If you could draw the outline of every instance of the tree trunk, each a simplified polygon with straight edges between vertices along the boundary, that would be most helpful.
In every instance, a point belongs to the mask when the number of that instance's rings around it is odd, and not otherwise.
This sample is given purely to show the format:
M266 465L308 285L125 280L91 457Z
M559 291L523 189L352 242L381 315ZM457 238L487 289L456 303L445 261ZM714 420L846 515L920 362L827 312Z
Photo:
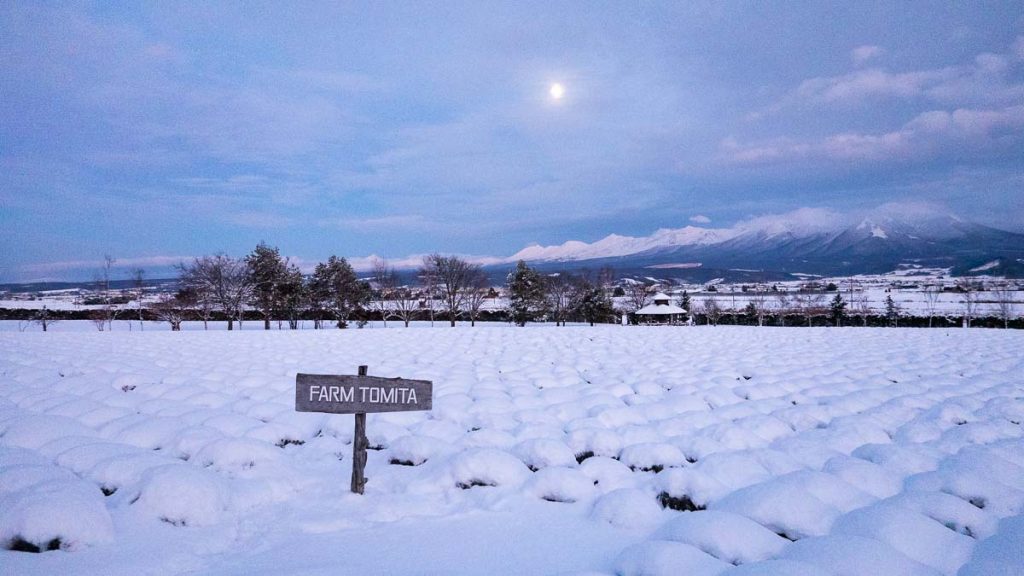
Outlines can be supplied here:
M270 317L268 317L264 319L264 329L266 330L270 330L271 326L271 322L269 318Z
M453 316L450 320L450 326L452 327L456 327L456 321L454 317Z

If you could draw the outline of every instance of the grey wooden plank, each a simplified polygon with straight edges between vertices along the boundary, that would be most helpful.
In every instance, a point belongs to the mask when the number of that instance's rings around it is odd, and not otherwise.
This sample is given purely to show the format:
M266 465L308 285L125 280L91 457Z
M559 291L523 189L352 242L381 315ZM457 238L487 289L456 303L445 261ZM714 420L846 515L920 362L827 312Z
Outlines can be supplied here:
M344 414L431 410L432 405L432 381L395 378L384 378L373 376L300 374L296 375L296 412L319 412Z

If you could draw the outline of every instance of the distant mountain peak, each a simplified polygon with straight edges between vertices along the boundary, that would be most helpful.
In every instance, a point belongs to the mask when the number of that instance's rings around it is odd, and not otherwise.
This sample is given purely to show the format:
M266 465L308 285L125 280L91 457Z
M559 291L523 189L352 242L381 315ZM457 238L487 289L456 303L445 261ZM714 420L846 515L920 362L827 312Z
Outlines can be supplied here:
M645 267L660 269L680 269L680 263L686 263L686 270L702 266L735 269L775 269L780 271L826 273L838 272L857 273L896 268L900 263L929 261L938 266L970 271L987 262L996 261L1014 263L1024 256L1024 235L999 230L966 221L942 207L926 203L890 203L856 214L844 214L825 208L803 208L791 212L753 217L726 228L708 228L692 225L676 228L661 228L645 238L611 234L592 243L569 241L557 246L530 245L505 261L570 262L616 258L615 266L641 261Z

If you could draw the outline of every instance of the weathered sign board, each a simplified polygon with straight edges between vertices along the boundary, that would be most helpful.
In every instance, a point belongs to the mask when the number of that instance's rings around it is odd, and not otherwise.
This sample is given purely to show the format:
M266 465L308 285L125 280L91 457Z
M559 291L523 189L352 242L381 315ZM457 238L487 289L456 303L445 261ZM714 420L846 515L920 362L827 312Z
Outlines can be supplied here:
M319 412L345 414L430 410L432 405L432 385L430 381L350 375L318 375L301 373L296 375L296 410L300 412Z
M366 413L430 410L432 405L432 382L428 381L397 378L384 378L367 376L367 366L359 366L358 375L334 375L296 374L296 411L341 414L355 414L355 428L353 440L353 463L351 491L363 495L366 479L364 475L368 442L365 432L366 424Z

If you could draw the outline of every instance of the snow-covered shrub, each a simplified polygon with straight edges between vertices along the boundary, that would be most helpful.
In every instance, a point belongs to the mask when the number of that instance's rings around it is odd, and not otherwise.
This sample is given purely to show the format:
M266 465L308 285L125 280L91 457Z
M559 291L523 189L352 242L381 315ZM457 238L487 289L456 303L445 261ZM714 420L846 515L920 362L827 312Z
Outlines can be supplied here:
M426 436L415 436L407 435L394 440L389 448L390 454L390 464L417 466L424 463L438 453L450 449L448 444L442 440Z
M463 436L459 443L468 448L493 448L508 449L516 444L516 437L506 431L488 428L472 431Z
M59 416L37 415L33 414L15 417L5 422L3 428L0 432L0 443L7 446L36 449L56 439L71 436L80 436L93 437L97 436L96 431L89 428L70 418Z
M13 493L47 482L58 480L78 480L76 476L68 470L48 464L30 464L26 465L4 466L0 467L0 495Z
M622 551L615 562L616 574L622 576L676 576L683 574L690 576L717 576L732 566L692 546L678 542L659 540L650 540L629 547Z
M902 508L891 503L884 502L853 511L839 518L834 525L831 534L836 535L852 535L875 539L888 545L910 558L946 574L954 574L970 557L974 544L974 540L944 526L939 522L913 511Z
M687 462L685 455L676 446L666 443L652 443L633 444L624 448L621 453L619 459L625 464L635 470L659 472L666 468L684 466Z
M536 497L553 502L560 502L571 503L590 500L596 495L597 491L592 480L577 469L560 467L546 467L531 476L525 487L526 492Z
M772 478L765 482L736 491L722 499L709 505L709 509L729 511L743 515L792 540L827 534L832 524L840 514L872 503L875 499L832 475L806 470Z
M280 450L268 443L246 438L226 438L209 443L195 454L191 462L199 466L210 467L215 470L230 472L244 471L257 467L278 462L282 456Z
M502 450L494 449L470 449L457 455L450 461L450 471L457 487L465 489L477 486L517 486L523 483L530 475L529 469L517 458L511 454Z
M596 456L585 460L580 465L581 472L588 477L601 492L608 492L622 488L631 488L637 485L638 479L627 466L617 460L602 456Z
M178 526L202 526L215 524L220 521L227 507L228 494L222 480L212 473L187 464L174 464L150 470L141 481L138 497L131 503L131 507L142 512L151 517Z
M542 438L537 438L522 442L515 446L513 451L530 469L535 471L550 466L573 466L577 464L574 453L565 443L558 440Z
M578 461L581 462L587 458L595 456L614 458L618 457L622 447L622 440L614 431L603 428L588 427L574 430L569 433L567 440L568 445L573 451Z
M757 523L740 515L718 511L697 511L678 516L661 527L656 534L656 538L689 544L725 562L732 564L743 564L767 559L778 555L789 542Z
M598 499L591 514L592 519L622 528L644 530L653 528L664 520L663 511L654 498L646 492L637 489L623 488L605 494Z
M659 501L663 507L681 511L691 511L705 509L710 501L721 497L731 491L713 477L695 468L676 468L665 471L657 476L655 485L659 491Z
M806 538L786 547L780 558L804 562L813 565L828 574L854 575L895 574L910 576L936 576L938 572L911 559L886 544L874 539L848 535L838 536L829 535L824 537Z
M0 544L3 548L31 551L62 549L72 551L84 546L112 541L114 533L113 524L104 502L103 494L95 487L79 480L60 479L42 483L0 497Z

